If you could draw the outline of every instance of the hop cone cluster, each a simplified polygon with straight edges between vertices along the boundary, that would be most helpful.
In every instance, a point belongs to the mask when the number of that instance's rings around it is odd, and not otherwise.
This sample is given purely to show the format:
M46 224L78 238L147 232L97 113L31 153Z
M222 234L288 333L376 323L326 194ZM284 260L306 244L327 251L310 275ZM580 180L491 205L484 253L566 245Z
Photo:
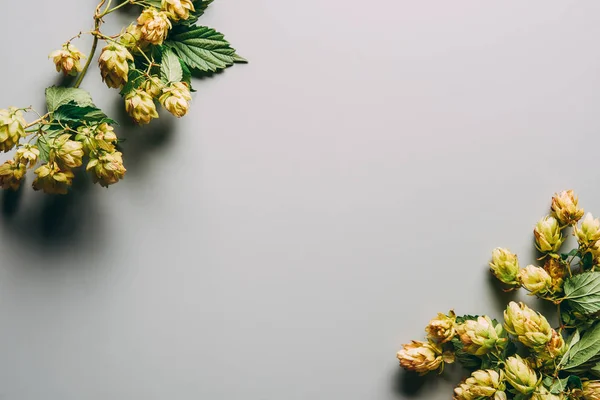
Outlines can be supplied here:
M536 264L521 268L517 255L505 248L494 248L489 266L492 273L507 292L522 288L530 295L550 302L557 309L557 315L545 316L522 302L511 301L505 309L502 322L488 316L456 315L454 311L438 315L430 321L426 328L426 341L416 341L403 345L397 356L402 367L422 375L434 371L442 373L446 364L456 362L471 372L454 390L454 400L510 399L554 400L565 399L600 400L600 273L597 269L600 264L600 221L579 207L578 198L571 189L557 194L552 199L550 213L534 225L533 242L540 254ZM570 230L578 247L565 252L560 252Z

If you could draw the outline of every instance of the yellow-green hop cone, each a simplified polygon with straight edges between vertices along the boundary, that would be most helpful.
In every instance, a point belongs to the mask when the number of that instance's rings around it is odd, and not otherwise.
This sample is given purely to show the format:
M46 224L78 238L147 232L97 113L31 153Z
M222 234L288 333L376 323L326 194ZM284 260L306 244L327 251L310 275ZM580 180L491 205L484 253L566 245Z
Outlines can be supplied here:
M75 177L71 170L61 170L56 163L49 163L41 166L34 171L37 176L33 183L34 190L42 190L46 193L51 194L68 194L68 189L72 184L72 179Z
M456 319L455 313L451 310L448 315L446 315L438 312L438 316L430 321L426 328L427 336L431 341L438 343L445 343L451 340L455 336L456 332L454 327Z
M562 394L553 394L548 391L544 386L540 385L536 390L531 396L530 400L562 400L567 398L561 393Z
M63 134L50 142L51 151L55 154L56 160L63 169L74 168L78 167L82 165L82 158L84 154L83 146L82 142L70 140L70 134Z
M140 50L144 50L148 47L148 43L142 39L142 35L141 26L136 24L130 24L121 34L119 38L119 44L127 48L130 52L136 53Z
M501 282L512 287L517 287L519 284L517 280L517 275L519 271L519 265L517 255L504 248L497 248L492 251L492 260L489 265L492 272Z
M112 43L103 48L102 52L99 58L99 65L103 81L106 83L109 88L120 88L128 81L129 67L129 61L133 61L133 57L125 46L116 43Z
M138 18L137 22L140 28L141 36L142 40L146 41L154 45L160 45L165 40L172 25L166 12L158 11L154 8L146 8Z
M172 83L167 87L163 88L162 93L159 100L165 109L178 118L183 117L189 111L189 103L192 99L189 87L184 82L175 82L177 83Z
M147 93L154 98L159 98L163 91L164 85L160 78L156 76L152 76L151 78L147 79L144 83L143 87L146 92Z
M1 165L0 166L0 187L3 189L11 189L16 191L19 188L26 173L26 166L13 160L8 160Z
M587 380L583 381L582 396L583 400L600 400L600 380Z
M58 72L62 72L65 76L69 75L74 76L82 71L81 60L86 58L84 54L79 51L76 47L69 43L64 43L61 50L56 50L49 55L49 58L52 58Z
M581 227L575 226L574 231L577 238L579 244L584 247L594 246L599 239L600 241L600 219L595 219L591 213L587 213L585 217L581 222Z
M99 125L91 127L85 126L78 128L78 132L75 139L83 144L83 149L86 155L100 150L111 153L115 151L115 145L117 138L113 127L106 123L103 123Z
M7 152L11 150L19 141L21 137L25 136L25 130L26 122L21 111L14 107L10 107L9 109L0 110L0 151Z
M87 171L91 172L94 183L100 183L101 186L106 187L116 183L125 177L126 170L123 164L122 153L118 152L114 152L112 153L102 153L96 158L91 158L86 168Z
M125 96L125 108L128 113L136 123L141 125L150 123L151 120L159 117L153 98L148 93L141 89L134 90Z
M551 216L547 216L540 220L534 229L534 233L537 249L543 253L556 253L560 248L564 240L558 220Z
M496 324L487 316L482 316L474 320L468 320L456 327L457 332L463 345L464 351L470 354L477 355L484 355L497 348L503 348L507 343L507 339L501 324Z
M558 259L552 258L548 258L545 262L544 266L544 270L550 275L552 283L551 290L554 293L563 291L564 280L566 275L566 266Z
M15 161L24 166L28 168L32 168L37 162L39 158L40 152L36 145L25 144L17 150L15 157Z
M190 15L190 11L195 11L194 4L193 6L192 0L162 0L162 5L161 9L166 12L171 19L175 21L182 20L187 20Z
M542 358L555 359L565 354L566 350L566 344L561 334L556 331L557 330L552 329L552 336L550 341L546 345L545 349L542 351L541 356Z
M442 354L442 350L440 346L434 343L429 343L417 341L412 341L411 343L403 345L403 348L397 353L397 357L402 367L408 370L417 372L420 374L425 374L428 372L436 370L442 365L444 360Z
M559 221L561 225L570 225L579 221L584 214L584 210L578 207L578 199L573 190L566 190L568 191L563 191L554 195L552 199L552 206L551 204L552 216L554 217Z
M509 357L506 359L504 372L506 379L515 390L523 394L529 394L533 393L541 381L541 377L538 378L536 373L518 354L513 357Z
M504 379L504 375L503 371L497 371L489 369L487 370L480 370L473 372L471 376L454 389L454 400L475 400L483 398L489 398L497 400L505 400L506 398Z
M552 338L552 329L547 320L544 316L528 307L523 303L510 302L507 308L504 312L504 327L508 333L516 336L518 340L526 346L535 350L541 350Z
M543 268L531 265L528 265L527 267L519 271L517 278L520 284L527 290L533 294L543 295L552 290L552 279L548 272Z

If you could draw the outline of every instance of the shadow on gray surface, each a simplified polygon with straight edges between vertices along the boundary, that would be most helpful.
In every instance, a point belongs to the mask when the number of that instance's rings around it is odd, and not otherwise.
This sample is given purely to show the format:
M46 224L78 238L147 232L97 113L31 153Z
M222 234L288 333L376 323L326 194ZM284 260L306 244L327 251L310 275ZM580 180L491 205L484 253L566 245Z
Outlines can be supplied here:
M432 382L432 375L427 375L421 376L415 372L407 371L399 367L394 377L394 392L402 397L415 397L419 396L421 391L426 384L431 384ZM435 379L438 376L434 376Z
M498 311L503 312L511 301L515 301L517 296L517 291L506 291L506 287L507 286L503 285L491 272L487 274L488 285L493 294L491 297L495 303L495 307Z
M72 191L67 195L48 195L40 193L32 194L35 198L29 209L21 209L23 198L22 194L24 190L31 190L30 186L25 182L17 192L4 191L2 202L2 213L3 219L0 228L3 232L2 238L15 240L15 243L30 249L31 244L35 244L51 251L57 251L66 246L77 246L86 242L90 242L90 237L100 234L102 223L94 209L93 197L88 195L89 190L93 184L85 172L79 168L75 173Z
M160 118L153 120L150 124L142 126L135 124L125 110L123 105L123 101L119 96L116 108L117 119L120 123L120 126L116 127L117 135L124 141L118 145L119 150L123 152L124 163L129 175L141 175L146 169L146 160L150 160L154 157L153 153L166 149L172 142L176 129L177 119L163 110L159 110Z

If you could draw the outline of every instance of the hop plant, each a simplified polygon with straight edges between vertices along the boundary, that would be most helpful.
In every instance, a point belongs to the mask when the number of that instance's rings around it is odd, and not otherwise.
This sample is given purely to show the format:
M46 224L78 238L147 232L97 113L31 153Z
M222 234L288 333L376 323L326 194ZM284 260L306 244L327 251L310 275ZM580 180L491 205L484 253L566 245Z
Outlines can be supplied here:
M583 220L583 209L579 207L577 195L571 190L557 193L552 200L550 214L535 224L534 237L536 247L544 261L542 266L529 265L525 268L520 268L515 254L504 248L493 249L490 267L492 274L510 290L522 287L531 295L548 302L556 311L556 315L546 316L522 302L510 301L503 314L504 322L497 322L489 316L441 314L431 320L426 328L428 341L405 347L398 355L401 367L421 373L442 370L444 359L452 357L471 373L454 389L454 400L512 399L517 400L600 400L600 285L600 272L597 268L600 257L600 221L588 213ZM570 233L577 239L577 247L561 253L561 247ZM407 358L409 350L416 354L421 354L421 358Z
M52 194L68 194L77 168L86 168L93 181L106 187L123 179L126 173L120 141L114 128L118 124L94 104L91 94L79 88L90 69L97 50L101 49L98 59L98 67L102 79L108 87L118 89L124 100L124 108L136 124L146 125L159 116L157 107L161 106L179 119L189 112L193 89L191 76L196 72L207 74L218 72L237 63L245 63L220 33L208 27L195 25L211 1L177 0L131 0L116 2L101 0L94 12L94 27L88 32L79 34L64 42L60 48L51 52L49 56L57 72L74 77L71 84L46 88L47 111L40 113L31 107L0 109L0 152L14 152L14 157L0 165L0 185L3 189L16 190L21 187L29 168L34 172L33 189ZM102 29L107 16L127 5L138 7L139 13L117 36L106 35ZM91 35L93 40L89 55L84 55L76 46L76 42L84 35Z

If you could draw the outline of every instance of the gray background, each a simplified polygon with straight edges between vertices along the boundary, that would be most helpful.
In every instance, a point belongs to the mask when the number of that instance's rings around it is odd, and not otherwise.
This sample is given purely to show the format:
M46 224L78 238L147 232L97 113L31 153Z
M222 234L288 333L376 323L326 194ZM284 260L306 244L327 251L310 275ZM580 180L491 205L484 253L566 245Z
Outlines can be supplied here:
M438 310L499 315L507 300L489 281L486 266L492 247L507 246L520 254L522 264L533 261L531 227L546 212L552 192L572 187L580 193L583 207L600 213L600 171L598 167L600 90L600 3L593 1L498 1L218 0L202 20L221 31L252 64L236 67L211 79L197 80L191 115L178 121L165 115L148 130L121 125L128 174L124 182L107 190L80 182L71 197L53 198L26 190L19 196L3 196L0 230L0 398L8 400L203 399L219 400L382 399L447 399L458 376L407 385L394 357L403 342L422 337L425 324ZM0 107L43 105L43 88L59 80L46 55L79 30L89 29L95 1L3 1ZM118 94L103 87L95 66L83 86L108 113L124 121ZM107 32L116 33L134 14L108 17ZM87 52L88 39L77 45Z

